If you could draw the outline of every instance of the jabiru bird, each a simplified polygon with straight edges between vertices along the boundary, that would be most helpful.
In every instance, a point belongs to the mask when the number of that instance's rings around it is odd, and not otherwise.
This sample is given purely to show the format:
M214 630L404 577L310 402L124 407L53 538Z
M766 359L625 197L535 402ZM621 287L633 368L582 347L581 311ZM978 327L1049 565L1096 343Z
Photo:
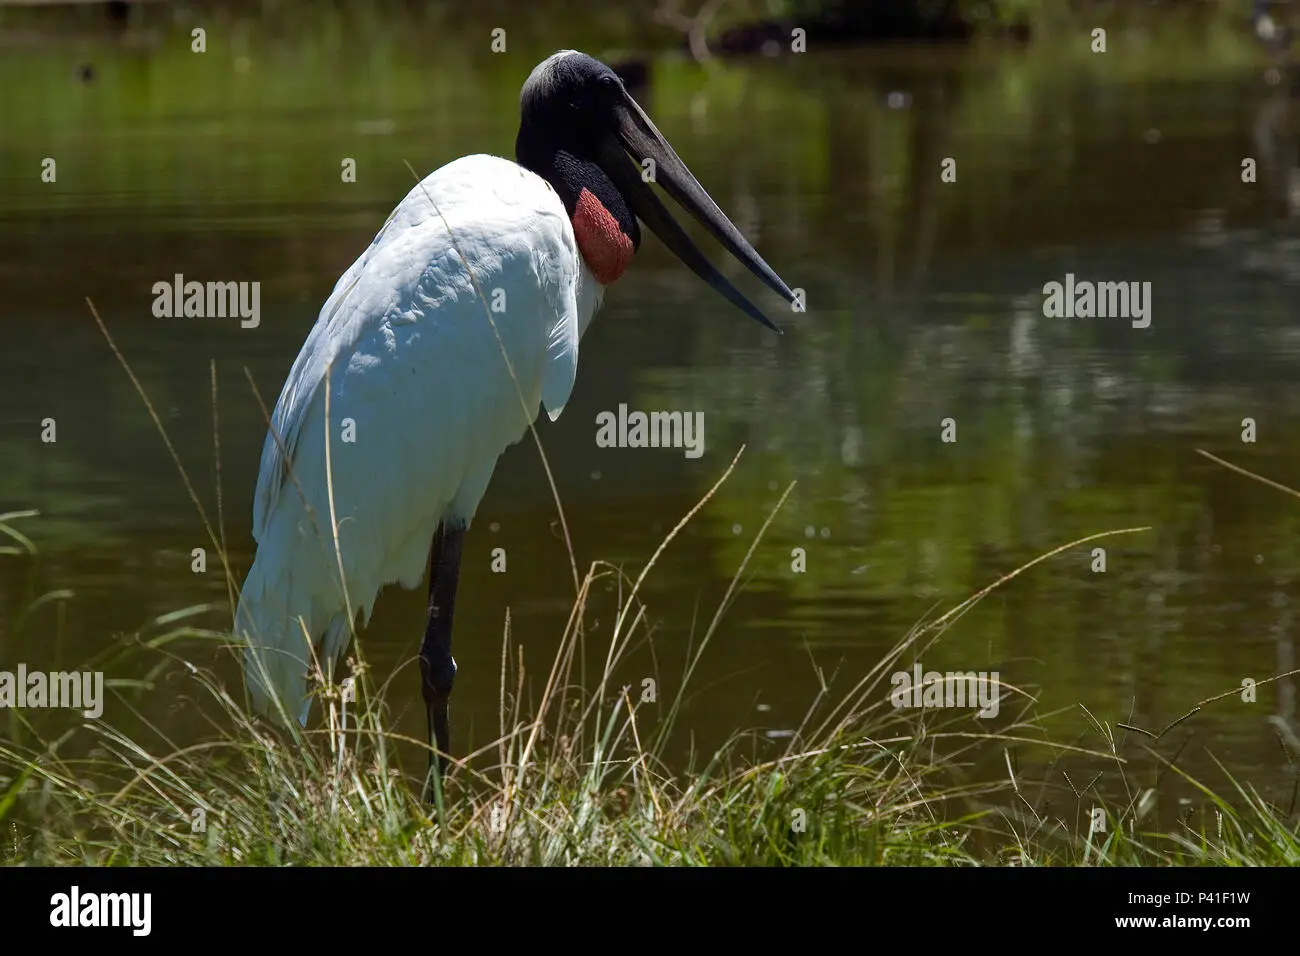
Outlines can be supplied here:
M543 404L554 422L574 388L580 341L610 285L622 275L642 241L638 218L701 278L746 313L774 330L774 325L709 262L669 213L646 180L656 182L769 287L793 304L796 297L715 204L608 65L577 51L560 51L536 65L522 88L515 162L489 155L467 155L434 171L407 194L363 253L338 280L292 366L272 414L262 453L253 509L256 554L237 603L236 631L244 640L245 683L257 712L307 724L311 703L308 684L313 656L330 678L347 648L356 614L367 624L380 589L392 582L415 589L429 564L428 615L419 655L423 697L440 773L445 773L450 749L448 702L457 668L452 653L452 628L463 539L502 452L522 438Z

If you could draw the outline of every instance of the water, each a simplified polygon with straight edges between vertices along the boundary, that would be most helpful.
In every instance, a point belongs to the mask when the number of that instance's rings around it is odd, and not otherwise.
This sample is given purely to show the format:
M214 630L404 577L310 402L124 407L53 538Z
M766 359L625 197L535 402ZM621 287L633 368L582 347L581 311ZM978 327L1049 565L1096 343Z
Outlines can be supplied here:
M1282 483L1299 485L1300 233L1287 213L1287 171L1297 159L1283 84L1270 87L1245 43L1161 40L1154 30L1105 63L1047 44L1026 52L901 49L739 61L711 74L671 56L656 61L644 105L696 175L776 270L807 293L808 313L793 316L697 232L705 251L786 329L779 339L740 315L649 239L584 340L577 388L559 423L538 423L582 570L599 558L635 577L661 540L745 448L730 480L664 553L642 590L654 636L619 671L626 684L654 677L666 702L765 519L792 482L692 680L681 749L752 728L758 755L784 749L824 676L843 691L913 627L1044 552L1092 533L1149 526L1072 549L1027 571L966 613L922 660L926 669L992 671L1033 695L1056 740L1105 747L1087 716L1159 730L1207 698L1294 668L1300 510L1295 500L1198 456L1199 448ZM212 605L191 622L219 631L231 618L218 560L194 574L191 549L212 546L163 441L84 303L90 295L154 405L212 520L218 514L212 395L215 368L224 534L238 581L252 560L251 502L265 426L249 377L269 406L325 297L414 179L466 152L512 154L519 85L540 56L567 45L608 57L631 41L617 23L592 23L576 36L543 19L518 26L508 54L493 55L470 25L356 11L209 17L207 54L191 53L187 15L154 8L128 32L109 31L88 13L21 21L0 64L0 276L6 304L0 338L0 510L39 509L19 525L40 549L40 561L0 555L0 667L74 668L176 609ZM461 753L494 739L505 613L538 694L574 598L568 559L536 447L527 438L504 455L467 542L456 625L455 738ZM1222 786L1212 755L1285 806L1295 783L1270 716L1296 726L1294 677L1209 705L1155 746L1194 773ZM423 627L423 591L387 590L363 639L407 733L424 732L414 657ZM151 722L177 741L206 732L196 690L173 661L124 666L107 710L129 732ZM181 273L188 279L261 282L261 323L154 318L152 285ZM1151 324L1043 317L1043 283L1077 278L1152 283ZM597 448L595 416L619 408L703 412L706 451ZM1061 783L1061 772L1122 794L1113 764L1014 747L1020 774ZM238 687L239 671L213 641L171 647ZM1147 781L1157 764L1129 735L1130 772ZM1004 774L1002 749L986 748L978 773ZM32 597L59 588L72 593L23 615ZM1005 725L1018 708L1007 702L999 719L966 723L974 731ZM1259 160L1260 182L1241 183L1244 157ZM41 182L44 158L56 160L57 181ZM44 419L56 422L57 442L41 442ZM956 182L940 180L944 159L955 159ZM507 555L506 573L491 571L495 548ZM1170 800L1192 791L1165 780Z

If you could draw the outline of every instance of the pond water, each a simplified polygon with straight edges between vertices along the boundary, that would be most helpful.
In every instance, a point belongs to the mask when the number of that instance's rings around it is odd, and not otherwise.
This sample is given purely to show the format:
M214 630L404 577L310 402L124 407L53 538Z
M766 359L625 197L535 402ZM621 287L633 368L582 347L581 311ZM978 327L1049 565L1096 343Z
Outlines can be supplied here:
M691 681L679 750L753 729L759 755L784 748L825 676L845 690L911 629L1046 551L1093 533L1147 527L1080 545L1026 571L964 614L920 660L926 670L992 671L1031 694L1055 739L1105 749L1089 717L1159 730L1210 696L1296 668L1300 502L1198 455L1198 448L1290 486L1300 484L1300 237L1287 194L1296 158L1286 81L1270 85L1245 44L1161 41L1154 30L1105 63L1063 38L1028 50L870 49L730 61L709 71L671 54L654 59L641 102L699 179L784 279L806 291L808 311L793 315L693 228L704 251L785 329L779 338L748 321L649 238L584 339L576 390L560 421L538 423L581 570L599 558L636 575L664 537L745 448L729 480L664 553L643 588L651 632L618 671L626 684L653 677L666 701L761 527L791 483ZM11 523L34 541L40 558L0 555L0 667L76 668L164 614L204 604L190 624L228 629L231 605L217 558L195 574L191 550L212 544L157 429L85 305L89 295L157 410L210 518L219 512L212 392L217 385L221 522L237 582L252 562L251 507L265 425L249 377L269 406L328 292L414 182L405 161L421 175L467 152L513 153L520 84L541 56L565 45L617 56L619 28L593 21L578 35L531 23L502 55L465 25L329 9L294 20L215 18L202 56L163 12L116 33L84 15L24 22L0 63L0 324L0 510L39 510ZM495 739L505 612L537 694L575 598L568 557L536 446L528 438L506 452L467 539L455 630L454 732L460 753ZM1285 806L1295 782L1272 717L1298 731L1293 677L1211 704L1153 746L1217 787L1225 782L1211 755ZM176 741L207 732L181 668L148 656L111 671L106 717L130 732L153 722ZM415 656L423 628L424 592L388 589L362 639L405 733L424 733ZM179 273L188 279L260 282L261 322L154 317L152 286ZM620 408L702 413L704 452L599 447L596 416ZM1045 316L1044 284L1074 280L1149 283L1149 322ZM1021 774L1058 779L1061 766L1123 789L1106 762L1017 750ZM217 642L197 640L169 647L238 687L239 669ZM1140 780L1158 765L1133 739L1124 750ZM1004 727L1020 709L1010 702L970 730ZM978 773L1004 774L1002 748L989 746ZM1244 159L1257 160L1258 182L1242 182ZM35 596L69 592L26 612Z

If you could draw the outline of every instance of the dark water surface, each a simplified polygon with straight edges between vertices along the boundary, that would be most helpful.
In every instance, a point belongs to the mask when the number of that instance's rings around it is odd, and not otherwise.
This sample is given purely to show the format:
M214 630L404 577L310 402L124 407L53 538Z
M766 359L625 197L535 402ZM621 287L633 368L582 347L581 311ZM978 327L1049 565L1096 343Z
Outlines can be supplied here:
M823 671L845 689L925 616L944 610L1039 554L1093 532L1150 526L1068 551L1029 570L964 615L922 662L927 669L991 670L1034 695L1056 738L1104 749L1088 717L1160 729L1209 696L1295 668L1300 569L1300 502L1196 455L1198 447L1285 484L1300 485L1300 233L1287 213L1287 170L1297 164L1286 98L1241 49L1195 36L1160 48L1154 32L1099 61L1060 46L1018 51L868 50L732 62L712 73L671 57L656 61L644 104L681 156L772 265L808 295L808 313L792 316L731 263L722 267L787 330L779 339L745 319L649 239L583 342L578 385L559 423L538 423L582 569L601 558L635 576L668 531L747 446L729 481L663 555L644 588L653 634L620 672L626 684L654 675L670 700L691 640L698 642L762 523L791 481L797 484L756 550L692 683L681 743L715 744L737 729L756 728L758 754L786 746L763 735L799 725ZM216 515L211 368L217 370L223 522L237 581L252 562L251 500L265 425L244 370L270 404L329 290L414 182L404 159L421 175L467 152L513 153L519 86L541 55L569 45L607 56L620 41L595 20L578 33L529 29L501 55L439 23L323 12L291 24L217 18L201 56L161 12L120 36L82 19L10 33L0 73L0 510L38 509L15 524L39 547L39 559L0 555L0 667L74 668L168 612L211 603L193 624L228 628L231 612L218 561L193 574L190 550L211 544L154 424L85 307L90 296L157 409L208 513ZM455 730L460 751L495 738L504 614L539 692L574 597L569 564L536 448L528 438L505 454L467 541L456 628ZM1204 779L1224 783L1209 754L1285 805L1295 781L1270 716L1296 725L1294 677L1209 706L1158 745ZM423 732L415 657L423 622L424 594L389 589L363 639L379 675L401 668L388 693L408 733ZM1151 323L1044 318L1042 286L1065 277L1151 283ZM180 273L188 279L261 282L261 321L154 318L152 285ZM597 447L595 416L620 407L703 412L705 452ZM119 686L105 715L128 731L152 720L178 741L207 730L185 698L200 693L170 664L147 690ZM239 671L215 644L197 642L174 649L238 687ZM1045 752L1021 754L1021 772L1046 776ZM999 719L967 722L971 731L1004 725L1018 708L1007 702ZM1241 183L1243 158L1258 159L1260 182ZM1003 773L1002 749L990 746L984 773ZM31 599L51 589L71 592L25 613ZM1082 781L1106 764L1072 757ZM57 160L57 182L41 182L44 158ZM341 182L343 159L356 159L356 183ZM494 547L508 555L505 574L491 572ZM57 442L40 441L45 418L56 420ZM956 159L956 183L939 177L946 157ZM1106 572L1092 571L1096 546L1106 548ZM1137 773L1155 763L1131 745ZM141 678L144 663L107 678Z

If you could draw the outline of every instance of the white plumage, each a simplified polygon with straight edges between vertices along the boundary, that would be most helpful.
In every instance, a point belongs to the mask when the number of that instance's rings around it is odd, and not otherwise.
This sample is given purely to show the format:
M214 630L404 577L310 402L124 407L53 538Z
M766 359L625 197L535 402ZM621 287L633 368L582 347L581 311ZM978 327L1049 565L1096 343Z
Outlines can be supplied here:
M255 707L267 712L272 691L304 725L310 712L308 639L316 644L322 666L335 666L350 637L347 607L367 622L380 589L393 581L414 589L423 577L432 537L442 520L470 523L501 453L523 436L543 403L554 421L568 400L576 375L579 342L604 293L579 256L572 223L557 193L545 180L507 159L473 154L434 171L404 198L364 253L339 279L287 378L262 453L252 527L259 549L241 594L235 626L249 641L244 663ZM348 601L344 600L331 528L325 443L328 433L334 507ZM517 390L502 356L503 343L518 380ZM324 420L327 376L331 422ZM270 686L263 682L257 657L263 662ZM349 419L355 440L343 441ZM488 305L475 293L471 271Z

